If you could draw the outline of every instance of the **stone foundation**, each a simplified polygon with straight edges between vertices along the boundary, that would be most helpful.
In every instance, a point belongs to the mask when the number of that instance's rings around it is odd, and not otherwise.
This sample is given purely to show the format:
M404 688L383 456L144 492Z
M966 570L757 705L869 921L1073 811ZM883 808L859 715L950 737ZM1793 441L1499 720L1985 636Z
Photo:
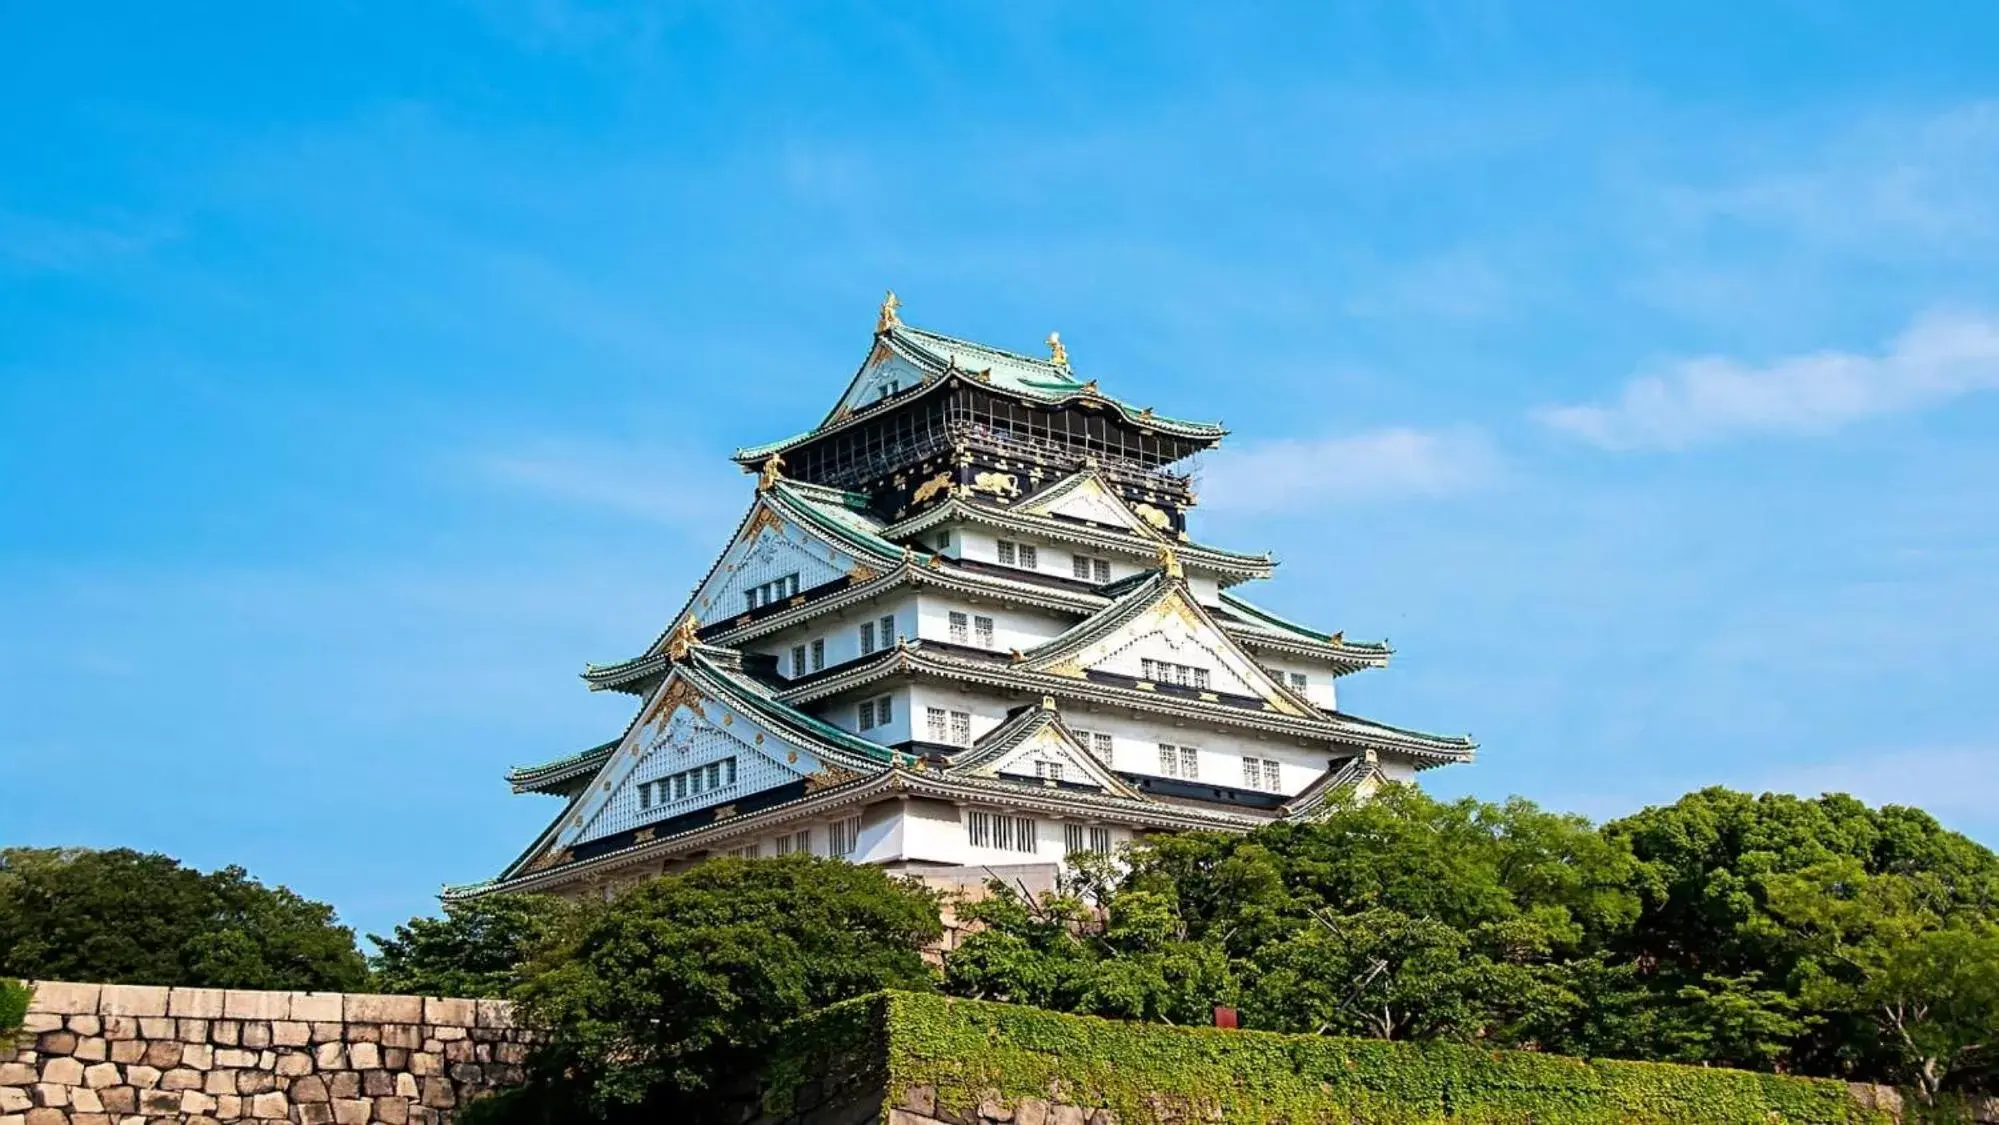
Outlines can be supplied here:
M0 1125L138 1125L142 1122L290 1122L305 1125L443 1125L470 1097L521 1081L528 1036L513 1026L511 1007L503 1001L335 993L275 992L38 982L17 1046L0 1049Z

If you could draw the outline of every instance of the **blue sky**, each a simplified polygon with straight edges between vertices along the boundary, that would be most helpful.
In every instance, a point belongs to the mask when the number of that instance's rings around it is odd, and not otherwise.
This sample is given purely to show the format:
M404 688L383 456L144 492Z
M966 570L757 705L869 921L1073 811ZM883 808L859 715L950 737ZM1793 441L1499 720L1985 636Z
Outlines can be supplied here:
M1986 5L1597 4L1113 5L734 5L613 8L566 0L423 5L0 5L0 741L1 841L158 848L205 867L234 862L332 903L364 931L431 908L437 885L490 875L553 813L547 799L509 796L501 771L597 743L628 719L629 699L585 692L575 672L642 647L673 613L750 496L727 451L809 426L862 357L881 290L894 286L912 323L1027 350L1059 328L1080 374L1165 413L1224 419L1235 436L1205 462L1201 536L1282 559L1265 605L1399 648L1393 668L1344 681L1355 712L1482 740L1478 764L1428 775L1431 788L1612 816L1714 782L1914 803L1999 844L1999 280L1999 9Z

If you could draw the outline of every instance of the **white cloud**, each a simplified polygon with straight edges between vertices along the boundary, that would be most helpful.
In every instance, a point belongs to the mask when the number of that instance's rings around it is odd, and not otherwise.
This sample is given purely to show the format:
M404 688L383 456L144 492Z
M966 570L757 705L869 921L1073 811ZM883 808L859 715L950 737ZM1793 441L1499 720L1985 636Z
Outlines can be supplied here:
M1206 458L1200 482L1205 505L1223 513L1248 513L1301 505L1355 504L1407 497L1440 496L1467 491L1490 483L1501 473L1501 459L1484 434L1474 429L1427 430L1397 427L1355 435L1259 442L1217 451Z
M1870 416L1920 409L1975 390L1999 387L1999 317L1959 313L1933 313L1918 319L1879 354L1828 351L1785 357L1760 367L1719 355L1681 361L1661 373L1634 377L1612 404L1551 406L1537 413L1543 423L1608 449L1673 449L1755 433L1820 434Z
M578 505L648 522L695 528L729 524L748 504L750 485L736 468L720 457L698 460L667 449L614 446L591 443L543 441L524 452L486 454L473 458L474 469L481 475L504 486L566 504Z

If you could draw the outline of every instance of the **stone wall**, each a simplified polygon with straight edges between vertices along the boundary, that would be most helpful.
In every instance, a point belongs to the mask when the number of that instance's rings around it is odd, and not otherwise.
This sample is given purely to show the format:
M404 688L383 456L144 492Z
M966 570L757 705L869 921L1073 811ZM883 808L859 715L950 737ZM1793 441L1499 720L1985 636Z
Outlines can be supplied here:
M250 991L40 982L17 1045L0 1047L0 1125L137 1125L141 1122L291 1122L299 1125L442 1125L472 1096L521 1080L527 1035L513 1026L511 1008L502 1001L330 993Z

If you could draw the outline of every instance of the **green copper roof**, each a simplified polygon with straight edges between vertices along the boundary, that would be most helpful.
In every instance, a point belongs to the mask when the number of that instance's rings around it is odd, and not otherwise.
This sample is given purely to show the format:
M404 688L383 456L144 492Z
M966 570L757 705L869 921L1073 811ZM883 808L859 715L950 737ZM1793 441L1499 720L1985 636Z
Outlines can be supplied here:
M897 323L875 337L878 342L922 370L928 378L922 387L866 404L846 415L836 411L811 430L774 442L738 449L733 458L743 462L755 462L831 430L926 393L941 384L941 377L954 372L1014 396L1048 405L1076 401L1095 402L1116 410L1130 424L1189 439L1217 441L1227 433L1220 424L1160 416L1099 392L1094 381L1078 380L1069 366ZM839 399L844 402L873 359L872 351Z
M608 741L597 746L537 765L514 767L506 773L506 779L516 792L560 792L561 783L574 777L593 772L616 748L621 738Z

